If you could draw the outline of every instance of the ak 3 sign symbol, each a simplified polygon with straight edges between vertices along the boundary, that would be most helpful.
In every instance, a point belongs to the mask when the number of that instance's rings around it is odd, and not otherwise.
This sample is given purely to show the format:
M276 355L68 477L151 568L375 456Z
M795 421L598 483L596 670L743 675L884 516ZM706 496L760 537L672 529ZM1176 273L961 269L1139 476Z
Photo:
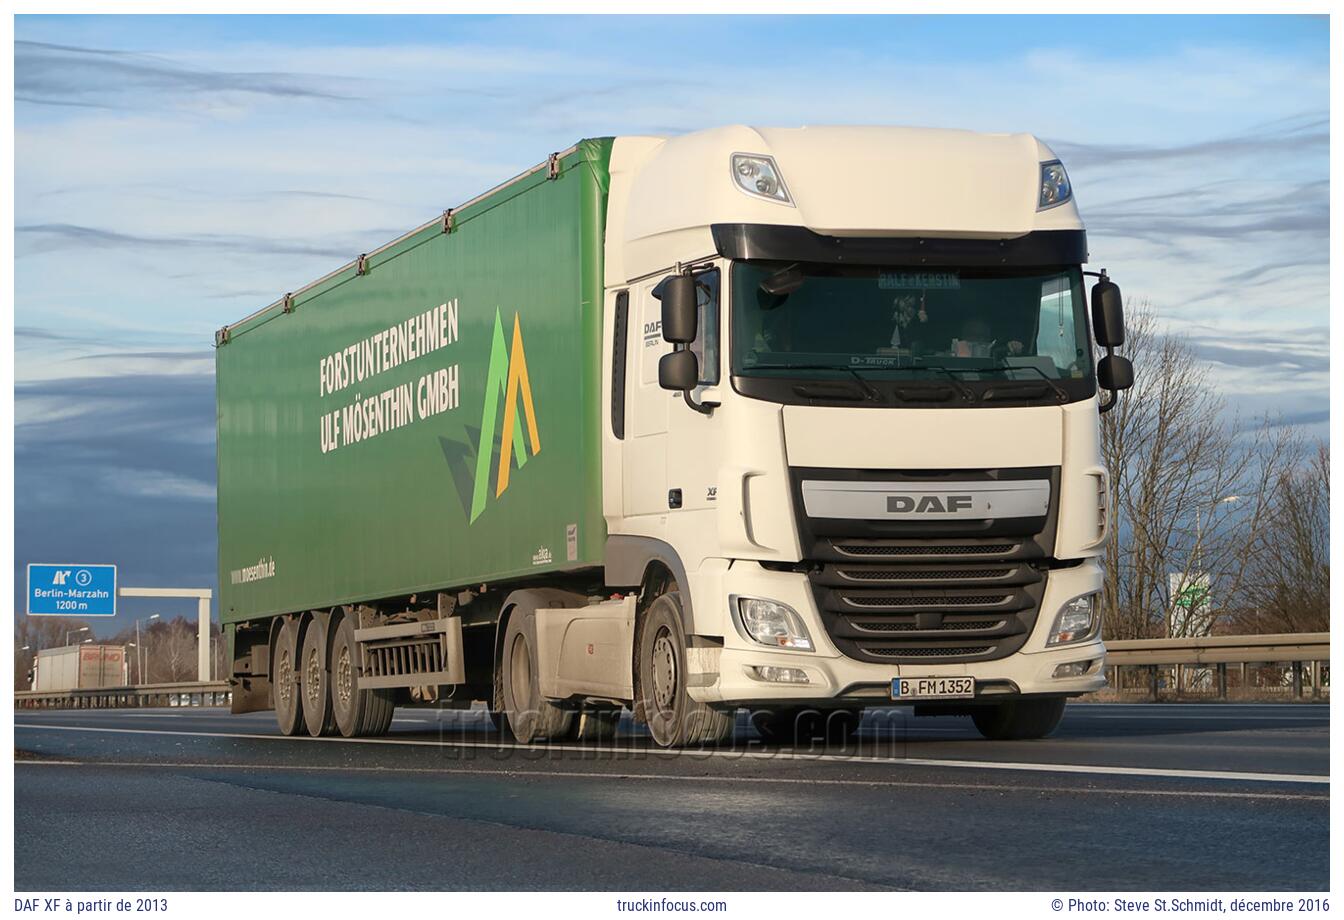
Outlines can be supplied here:
M469 522L474 522L485 509L490 485L491 462L496 441L496 423L501 395L503 400L503 418L500 427L500 446L494 493L496 498L502 495L509 485L511 465L515 457L519 470L527 463L529 446L534 457L541 448L519 317L515 311L511 344L506 348L502 319L497 309L494 326L475 471ZM524 441L524 422L528 437Z

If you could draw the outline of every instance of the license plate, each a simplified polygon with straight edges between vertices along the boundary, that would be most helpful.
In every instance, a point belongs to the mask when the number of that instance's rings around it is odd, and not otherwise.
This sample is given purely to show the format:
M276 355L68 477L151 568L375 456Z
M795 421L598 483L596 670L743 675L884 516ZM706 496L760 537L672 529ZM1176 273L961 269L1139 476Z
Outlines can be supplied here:
M920 699L941 699L972 698L975 694L975 681L973 677L918 677L916 678L896 678L892 680L891 695L893 700Z

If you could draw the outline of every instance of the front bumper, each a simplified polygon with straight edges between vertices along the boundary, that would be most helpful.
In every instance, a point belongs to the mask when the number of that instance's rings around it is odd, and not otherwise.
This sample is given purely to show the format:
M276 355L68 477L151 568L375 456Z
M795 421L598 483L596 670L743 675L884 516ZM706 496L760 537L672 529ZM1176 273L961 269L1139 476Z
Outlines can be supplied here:
M990 699L1023 695L1078 695L1104 688L1104 646L1099 638L1074 645L1047 649L1046 642L1059 608L1070 599L1102 588L1101 567L1090 559L1076 566L1051 570L1034 628L1020 650L998 660L946 664L866 663L842 655L831 642L823 626L806 574L765 569L753 562L735 562L718 572L704 572L715 585L703 584L695 604L695 633L724 636L723 649L695 649L700 677L688 692L699 701L743 706L781 702L871 705L890 704L890 681L897 677L942 676L970 676L976 679L978 698ZM817 648L815 652L779 651L756 645L743 638L731 624L727 598L734 594L773 599L792 606L803 619ZM808 683L778 683L761 679L755 669L770 666L803 670ZM1082 676L1057 678L1053 674L1059 665L1085 661L1091 664Z

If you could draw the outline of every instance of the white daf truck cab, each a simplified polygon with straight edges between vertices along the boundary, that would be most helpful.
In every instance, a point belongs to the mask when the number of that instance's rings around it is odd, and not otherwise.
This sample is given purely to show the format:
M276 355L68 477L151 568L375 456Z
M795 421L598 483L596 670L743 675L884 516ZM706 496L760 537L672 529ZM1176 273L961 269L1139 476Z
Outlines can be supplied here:
M1040 738L1059 723L1066 699L1104 686L1099 597L1110 488L1099 448L1099 417L1133 381L1130 362L1112 351L1124 337L1119 290L1104 274L1085 296L1086 235L1064 166L1046 145L1031 135L870 127L759 129L738 126L673 137L620 137L613 143L605 241L603 508L608 531L607 584L643 584L644 610L633 635L635 707L661 745L722 736L734 710L745 706L766 738L851 732L864 708L914 703L919 711L968 713L987 738ZM662 587L647 585L652 567L664 572Z

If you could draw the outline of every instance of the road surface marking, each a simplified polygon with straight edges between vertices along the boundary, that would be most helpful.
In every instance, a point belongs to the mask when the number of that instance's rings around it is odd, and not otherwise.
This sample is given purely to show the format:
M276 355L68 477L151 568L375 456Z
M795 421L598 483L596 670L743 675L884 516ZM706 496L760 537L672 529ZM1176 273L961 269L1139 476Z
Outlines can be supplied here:
M697 783L735 783L850 787L943 789L961 791L1150 796L1232 799L1254 799L1329 802L1329 795L1256 792L1182 791L1178 790L1038 787L998 784L931 783L893 780L820 779L615 773L548 770L544 772L528 773L528 777L670 781ZM304 772L451 775L506 777L519 772L506 770L478 770L455 768L353 767L330 765L307 766L288 764L224 764L115 761L21 760L16 765L119 768L136 768Z
M529 745L482 742L444 741L386 738L348 738L266 735L246 733L203 732L15 723L15 727L38 730L234 739L435 747L479 748L486 750L513 750L534 752L639 753L662 757L690 756L763 760L803 760L843 763L891 764L952 768L1002 770L1011 771L1256 782L1329 784L1329 775L1196 770L1098 765L919 758L898 758L788 751L700 750L671 750L651 748L609 748L564 744Z

